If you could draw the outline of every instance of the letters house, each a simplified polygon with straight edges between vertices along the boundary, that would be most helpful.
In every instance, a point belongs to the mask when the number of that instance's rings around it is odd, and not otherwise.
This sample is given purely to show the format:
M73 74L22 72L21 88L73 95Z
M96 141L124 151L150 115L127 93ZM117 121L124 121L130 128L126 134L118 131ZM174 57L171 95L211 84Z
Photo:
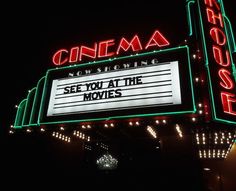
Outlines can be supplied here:
M195 157L201 160L210 160L225 159L230 152L235 139L236 115L236 75L235 62L233 58L236 47L230 23L225 13L222 0L187 0L186 4L189 33L186 44L182 46L172 47L165 33L158 29L150 33L150 38L140 41L142 35L138 34L130 38L110 39L99 42L95 42L93 46L81 45L68 48L61 48L53 54L52 59L55 68L49 69L27 96L18 106L14 126L10 129L11 133L21 131L34 133L41 132L49 134L53 139L71 144L75 142L83 142L84 155L89 155L89 152L100 153L104 151L112 153L117 139L135 140L139 146L143 141L164 153L170 152L165 144L188 143L194 148Z

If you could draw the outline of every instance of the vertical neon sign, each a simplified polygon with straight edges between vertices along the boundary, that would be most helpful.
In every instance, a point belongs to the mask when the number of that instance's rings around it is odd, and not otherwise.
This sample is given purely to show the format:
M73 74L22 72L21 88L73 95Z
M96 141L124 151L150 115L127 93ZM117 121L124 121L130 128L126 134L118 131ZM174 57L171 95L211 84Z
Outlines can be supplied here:
M226 28L223 15L222 14L222 8L221 1L213 0L198 0L198 6L200 17L200 21L202 25L202 36L204 43L205 56L206 60L206 64L209 80L213 112L213 119L220 121L234 123L236 122L236 86L235 79L233 75L233 64L231 52L229 46L228 37L226 32Z

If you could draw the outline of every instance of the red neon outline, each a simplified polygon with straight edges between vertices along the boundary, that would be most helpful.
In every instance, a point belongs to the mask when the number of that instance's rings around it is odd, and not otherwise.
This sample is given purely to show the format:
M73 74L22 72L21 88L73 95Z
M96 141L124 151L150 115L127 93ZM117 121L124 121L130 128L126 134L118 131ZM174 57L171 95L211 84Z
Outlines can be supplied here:
M57 51L53 56L52 61L54 64L55 65L61 65L65 64L68 60L68 58L65 58L62 62L61 57L62 59L62 54L63 52L67 53L69 52L65 49L61 49ZM58 59L57 57L58 55Z
M219 70L218 73L219 76L222 81L220 83L221 86L226 89L232 89L234 88L234 84L231 78L230 77L231 73L227 70L222 68L222 69Z
M155 46L157 45L159 47L167 46L171 44L169 42L157 29L153 34L145 47L145 49L146 49L151 46Z
M211 7L213 7L213 3L217 9L220 10L220 7L218 3L214 0L204 0L205 4Z
M216 25L217 24L216 20L217 18L220 22L220 26L223 28L224 27L222 15L220 12L219 15L216 15L212 9L210 8L206 8L206 10L208 22Z
M225 45L226 41L226 37L224 32L220 29L217 27L212 27L210 30L210 35L212 38L217 44L222 46ZM221 34L223 38L223 42L220 41L221 39L219 35L220 34Z
M86 46L81 46L80 49L79 61L83 60L82 59L82 56L86 56L94 59L96 58L97 48L97 43L94 43L94 48L90 48ZM88 53L86 54L87 53L82 51L89 51L93 52L94 55L89 55Z
M224 63L223 57L222 50L219 46L213 45L213 52L215 61L220 65L224 67L226 67L230 66L231 63L229 51L226 50L225 52L226 54L227 63Z
M233 94L226 92L221 92L221 99L223 107L224 114L225 113L227 113L231 115L236 115L236 111L233 111L232 106L231 102L232 103L236 103L236 99L231 99L235 97L236 97L235 94Z
M123 37L120 41L117 49L116 52L110 51L109 53L109 47L115 45L115 40L113 39L102 41L98 43L94 43L94 48L89 47L85 46L78 46L72 47L69 51L66 49L61 49L56 52L53 56L52 58L52 62L56 65L62 65L66 63L66 62L73 63L78 62L83 60L83 56L88 57L94 59L98 57L110 57L114 55L115 54L119 54L122 48L124 52L130 49L134 52L135 52L139 51L144 49L143 48L138 35L134 35L130 42L126 40L127 39ZM155 30L151 38L149 40L145 48L146 49L150 47L151 46L159 46L157 47L167 46L170 44L166 38L157 30Z
M109 57L114 55L116 53L112 52L108 53L108 47L115 45L115 39L112 39L108 40L99 42L98 55L99 58L104 57ZM105 45L104 47L101 45Z
M79 51L79 47L72 47L70 51L69 62L70 63L77 62L78 60Z
M131 47L133 48L131 49L135 52L136 51L138 51L143 49L139 38L138 35L135 35L132 39L130 43L123 37L120 41L119 45L116 52L117 56L119 53L121 48L125 51L126 51ZM138 44L133 44L136 43ZM124 47L125 46L127 47Z

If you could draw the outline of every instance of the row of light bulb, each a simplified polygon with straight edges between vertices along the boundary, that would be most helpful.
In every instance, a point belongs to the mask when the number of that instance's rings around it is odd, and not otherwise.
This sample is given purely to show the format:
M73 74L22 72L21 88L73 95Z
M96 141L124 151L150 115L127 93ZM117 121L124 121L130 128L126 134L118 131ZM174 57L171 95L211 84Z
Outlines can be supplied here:
M223 132L219 133L215 132L214 135L214 144L225 144L225 143L229 144L233 141L232 136L232 135L229 131L228 134L227 132L228 136L224 134L226 133ZM200 136L199 133L196 133L196 139L198 146L200 143L200 139L202 140L202 144L205 145L206 143L206 138L205 133L202 133ZM219 139L220 134L221 136Z
M151 126L147 126L147 131L155 138L157 138L157 134L156 133Z
M90 136L87 136L83 133L79 131L74 130L73 133L73 135L81 139L85 140L89 142L90 140Z
M216 153L216 150L215 149L211 150L209 149L208 151L204 150L199 150L199 157L202 158L225 158L227 153L225 152L227 151L218 149Z
M69 143L70 141L71 143L71 138L68 136L64 135L61 133L57 132L53 132L52 135L54 137Z
M181 138L183 137L182 130L181 130L179 125L177 123L176 125L176 130L179 135L180 139Z

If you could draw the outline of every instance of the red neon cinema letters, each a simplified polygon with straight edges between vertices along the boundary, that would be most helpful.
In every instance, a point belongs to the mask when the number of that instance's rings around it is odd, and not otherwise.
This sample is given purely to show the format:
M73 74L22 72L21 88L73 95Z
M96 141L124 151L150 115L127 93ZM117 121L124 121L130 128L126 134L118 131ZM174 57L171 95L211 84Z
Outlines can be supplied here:
M235 83L232 72L232 64L227 44L227 37L225 33L225 27L223 22L223 18L220 7L219 3L215 0L204 0L207 22L207 28L209 28L208 35L210 42L211 53L208 49L208 54L213 54L213 59L209 59L209 65L212 71L216 71L215 73L211 73L212 83L218 90L214 90L214 95L220 97L223 113L233 116L236 115L236 110L235 108L236 104L236 100ZM216 78L212 75L218 75L218 78Z
M151 37L145 46L143 47L141 43L140 39L138 35L136 35L130 40L125 39L127 38L121 38L117 47L115 39L111 39L99 42L94 44L92 47L82 46L73 47L69 50L65 49L61 49L59 50L53 55L52 60L54 64L55 65L59 66L60 65L68 64L72 64L84 61L86 59L91 59L111 57L112 56L121 54L128 51L136 52L151 48L152 47L158 47L158 48L167 46L170 44L166 38L157 30L156 30ZM114 51L114 47L115 49L117 51Z

